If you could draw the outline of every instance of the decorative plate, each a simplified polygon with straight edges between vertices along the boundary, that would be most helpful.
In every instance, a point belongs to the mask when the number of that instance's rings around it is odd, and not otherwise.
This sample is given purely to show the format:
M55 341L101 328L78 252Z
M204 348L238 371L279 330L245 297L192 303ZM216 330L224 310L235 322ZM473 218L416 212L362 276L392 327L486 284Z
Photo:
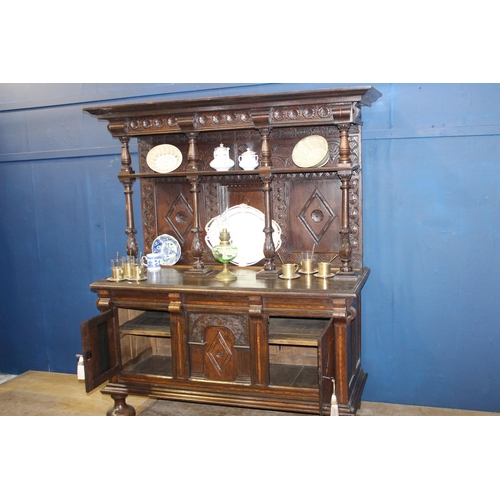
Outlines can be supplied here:
M265 240L264 227L265 229L265 218L263 213L259 210L245 204L241 204L230 208L223 214L211 219L208 223L205 228L206 233L205 240L210 249L219 244L219 238L220 230L225 224L228 229L231 237L231 241L238 249L238 254L232 262L232 263L242 267L250 266L264 259L263 249ZM281 247L281 228L273 219L272 223L273 231L273 240L276 251Z
M324 137L317 135L311 135L299 141L295 146L292 153L292 160L298 167L309 168L320 167L327 163L329 158L328 143Z
M160 173L165 173L172 172L180 166L182 162L182 152L176 147L169 144L163 144L152 148L147 154L146 161L149 167L154 171Z
M161 265L166 266L171 266L177 263L181 256L181 248L177 240L173 236L166 234L164 234L157 237L154 241L152 247L152 253L161 253Z

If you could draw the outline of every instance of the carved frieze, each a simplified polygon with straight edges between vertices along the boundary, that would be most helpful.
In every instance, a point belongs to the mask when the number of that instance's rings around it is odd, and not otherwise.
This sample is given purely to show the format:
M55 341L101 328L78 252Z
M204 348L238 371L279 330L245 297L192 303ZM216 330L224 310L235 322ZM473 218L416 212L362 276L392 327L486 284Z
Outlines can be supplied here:
M298 125L305 125L320 122L338 123L355 122L359 114L359 109L349 103L342 105L319 104L317 105L301 105L277 107L272 108L270 114L270 124L281 124L288 123Z
M189 342L203 343L205 340L205 332L208 327L221 327L229 329L234 336L234 341L235 345L244 346L249 346L248 321L248 317L243 315L223 314L219 314L189 313Z
M166 114L156 113L138 118L125 119L123 125L117 127L124 133L128 135L140 135L179 132L188 125L193 130L226 130L259 128L258 124L254 123L252 115L257 113L261 116L266 116L270 126L282 126L286 125L303 126L325 123L333 124L344 123L357 123L361 113L359 106L355 103L346 103L344 104L331 104L280 106L263 108L259 110L252 109L230 110L232 111L217 110L188 114Z
M172 115L154 115L150 116L125 120L124 131L131 135L139 133L155 133L181 131L177 123L177 118Z
M232 112L217 111L201 113L196 113L194 116L194 125L197 130L204 129L228 128L232 129L240 127L253 127L253 121L251 115L248 111L244 110L245 111L230 111Z

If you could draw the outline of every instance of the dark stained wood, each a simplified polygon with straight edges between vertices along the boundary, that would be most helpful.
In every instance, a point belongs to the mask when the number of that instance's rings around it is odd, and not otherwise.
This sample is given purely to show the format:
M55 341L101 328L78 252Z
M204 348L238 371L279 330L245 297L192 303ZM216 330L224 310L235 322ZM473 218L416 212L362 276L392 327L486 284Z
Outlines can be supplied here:
M85 361L90 387L109 379L103 393L111 395L116 404L107 414L134 414L124 400L129 393L160 398L328 415L334 382L340 415L354 415L359 407L366 376L361 364L361 292L370 272L363 267L362 224L361 106L369 106L381 95L372 87L353 88L122 105L84 109L90 114L108 122L108 131L122 143L122 167L118 177L124 188L126 207L126 252L135 255L138 249L132 202L132 183L140 181L144 252L149 252L156 236L169 233L179 241L182 253L180 261L173 267L165 267L152 279L135 283L100 280L90 286L98 296L98 308L109 313L82 325L83 346L96 345L98 335L108 340L110 360L99 360L94 355ZM230 207L244 203L265 213L263 261L247 268L231 267L237 279L229 283L214 279L221 265L214 259L205 240L205 224L220 214L224 199ZM300 263L300 252L314 247L316 262L331 260L336 276L325 280L307 274L293 280L279 279L281 261ZM291 159L294 146L304 137L321 134L328 141L330 158L324 167L312 169L298 168ZM215 172L210 166L214 149L222 143L230 149L233 160L249 148L259 153L260 164L255 171L244 171L237 165L227 172ZM159 174L150 170L145 159L151 148L165 142L179 147L184 157L180 168L168 174ZM139 148L137 173L132 167L128 146L130 138L136 138ZM281 246L277 253L273 238L272 220L281 228ZM134 317L122 319L128 309Z

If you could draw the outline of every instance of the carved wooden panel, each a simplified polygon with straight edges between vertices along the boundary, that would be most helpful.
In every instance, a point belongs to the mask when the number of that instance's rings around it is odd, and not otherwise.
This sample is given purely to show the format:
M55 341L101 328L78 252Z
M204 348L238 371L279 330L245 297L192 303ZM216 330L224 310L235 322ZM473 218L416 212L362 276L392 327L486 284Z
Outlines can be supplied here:
M237 315L220 315L191 313L188 320L189 328L188 338L189 346L190 368L191 377L219 381L233 381L249 383L250 379L250 355L248 325L248 317Z

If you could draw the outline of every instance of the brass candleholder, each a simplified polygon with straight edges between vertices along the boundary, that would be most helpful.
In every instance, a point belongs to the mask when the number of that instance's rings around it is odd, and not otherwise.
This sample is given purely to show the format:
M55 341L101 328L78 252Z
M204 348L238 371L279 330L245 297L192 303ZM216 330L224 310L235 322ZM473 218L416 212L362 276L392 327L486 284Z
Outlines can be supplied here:
M228 270L228 263L232 261L237 256L238 252L238 248L230 243L230 235L227 228L222 228L219 238L220 240L220 244L212 248L212 253L215 259L223 264L223 270L215 276L215 279L219 281L232 281L237 279L236 275Z

